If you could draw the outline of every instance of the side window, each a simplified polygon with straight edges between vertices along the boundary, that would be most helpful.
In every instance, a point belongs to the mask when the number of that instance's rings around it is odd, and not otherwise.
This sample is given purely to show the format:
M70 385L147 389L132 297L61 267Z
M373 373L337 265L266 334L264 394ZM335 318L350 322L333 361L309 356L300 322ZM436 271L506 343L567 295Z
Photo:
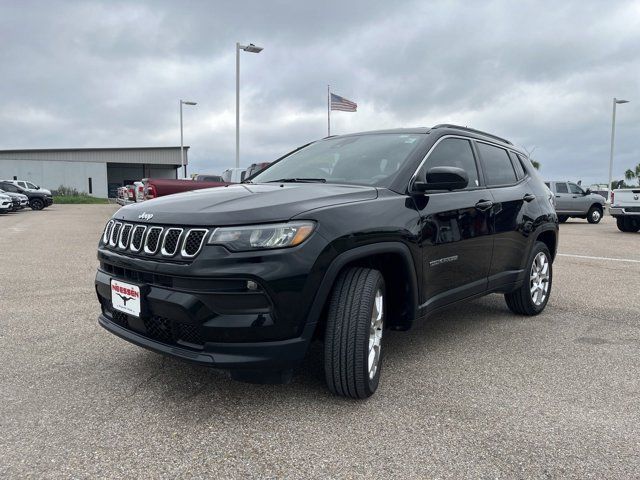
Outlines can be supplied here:
M515 153L511 152L510 153L511 158L516 174L518 180L524 178L525 174L524 168L523 167L519 159Z
M544 182L546 186L550 189L551 189L550 184L550 182Z
M577 185L573 183L569 183L569 188L571 193L574 194L578 194L582 195L584 193L580 186Z
M484 143L477 142L478 149L482 160L487 185L492 186L507 185L515 183L517 179L515 172L508 153L505 149Z
M556 193L569 193L569 191L566 183L556 183Z
M472 147L468 140L457 138L448 138L441 141L430 154L423 168L428 171L430 168L442 166L449 166L461 168L468 174L469 179L468 188L473 188L479 186L478 174Z

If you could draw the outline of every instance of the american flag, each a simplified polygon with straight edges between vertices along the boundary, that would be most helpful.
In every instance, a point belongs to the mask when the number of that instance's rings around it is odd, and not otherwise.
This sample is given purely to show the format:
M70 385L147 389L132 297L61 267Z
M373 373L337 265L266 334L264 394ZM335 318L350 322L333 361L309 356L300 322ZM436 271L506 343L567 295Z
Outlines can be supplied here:
M357 104L340 96L330 93L330 109L335 110L349 112L357 112Z

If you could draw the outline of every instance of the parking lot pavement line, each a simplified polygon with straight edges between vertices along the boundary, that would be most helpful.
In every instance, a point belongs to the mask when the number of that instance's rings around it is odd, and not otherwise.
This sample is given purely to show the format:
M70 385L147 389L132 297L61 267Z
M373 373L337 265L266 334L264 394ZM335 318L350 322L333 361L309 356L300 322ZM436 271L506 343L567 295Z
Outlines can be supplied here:
M558 256L559 256L588 259L613 261L633 263L640 263L640 260L628 259L613 258L609 257L591 256L572 254L560 254L559 252Z

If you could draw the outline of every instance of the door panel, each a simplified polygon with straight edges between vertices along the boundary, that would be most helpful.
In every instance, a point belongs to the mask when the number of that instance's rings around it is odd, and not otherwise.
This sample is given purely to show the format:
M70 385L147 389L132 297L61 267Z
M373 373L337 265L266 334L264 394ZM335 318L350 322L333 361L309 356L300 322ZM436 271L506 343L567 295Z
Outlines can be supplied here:
M487 189L432 194L416 201L422 219L421 240L423 251L423 283L422 288L423 308L432 309L484 291L486 287L494 241L490 235L491 227L491 209L481 210L474 207L477 203L491 199L490 193Z
M526 202L523 197L533 195L536 190L529 185L532 179L523 183L509 187L495 188L491 190L495 202L492 210L494 230L494 248L489 277L492 289L502 283L513 281L516 275L524 266L528 252L530 234L534 228L534 223L540 212L538 202L534 201Z
M568 182L568 186L570 191L571 197L571 207L572 211L579 213L586 213L589 208L591 203L589 198L585 196L584 192L580 186L571 182Z

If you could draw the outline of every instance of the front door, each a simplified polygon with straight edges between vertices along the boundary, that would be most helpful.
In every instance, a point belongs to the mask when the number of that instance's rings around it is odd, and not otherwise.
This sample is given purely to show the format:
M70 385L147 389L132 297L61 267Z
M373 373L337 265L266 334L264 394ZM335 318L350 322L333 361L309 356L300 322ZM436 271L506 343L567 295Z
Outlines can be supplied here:
M560 214L565 213L563 214L573 213L574 211L573 200L574 194L570 193L568 186L566 182L555 182L556 207L556 211Z
M426 171L435 166L452 166L464 169L469 177L469 184L466 190L427 194L423 197L416 198L416 203L421 216L421 242L423 254L423 263L422 308L427 311L484 291L486 286L493 248L493 240L491 236L491 197L489 191L483 187L479 178L475 155L469 140L456 137L445 137L435 145L422 167Z

